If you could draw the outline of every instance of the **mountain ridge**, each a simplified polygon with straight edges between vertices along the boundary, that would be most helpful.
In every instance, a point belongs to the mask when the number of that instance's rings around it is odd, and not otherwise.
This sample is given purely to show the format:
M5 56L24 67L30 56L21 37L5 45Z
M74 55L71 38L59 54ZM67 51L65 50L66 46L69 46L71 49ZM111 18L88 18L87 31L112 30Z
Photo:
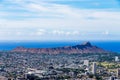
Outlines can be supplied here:
M19 52L28 53L32 53L47 54L58 54L62 53L69 54L76 54L91 53L110 53L110 52L96 46L94 46L89 42L84 42L84 43L72 46L65 46L61 47L49 48L29 48L21 47L17 47L14 49L10 51L13 52Z

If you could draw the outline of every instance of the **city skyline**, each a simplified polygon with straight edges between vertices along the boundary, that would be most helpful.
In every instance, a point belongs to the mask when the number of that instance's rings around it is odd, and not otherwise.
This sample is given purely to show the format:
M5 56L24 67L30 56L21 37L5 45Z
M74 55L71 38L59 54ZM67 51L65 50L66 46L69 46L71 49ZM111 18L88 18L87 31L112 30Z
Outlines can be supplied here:
M61 0L23 0L1 0L0 3L0 40L120 40L120 32L119 34L120 26L119 28L120 22L119 24L120 16L120 5L119 0L106 0L103 2L99 0L96 1L92 0L65 0L67 1Z

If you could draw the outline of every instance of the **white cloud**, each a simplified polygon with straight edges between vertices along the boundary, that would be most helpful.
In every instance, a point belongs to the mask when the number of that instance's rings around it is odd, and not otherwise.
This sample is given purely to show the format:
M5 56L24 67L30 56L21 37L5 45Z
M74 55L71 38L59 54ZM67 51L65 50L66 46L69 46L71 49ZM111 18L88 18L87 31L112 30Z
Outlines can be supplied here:
M78 31L73 31L73 33L71 34L75 35L79 35L81 33Z
M116 12L104 11L99 11L101 12L98 11L97 13L97 11L93 13L92 16L93 17L100 19L112 19L110 20L116 19L120 19L120 12Z
M39 29L36 33L36 35L42 35L46 34L46 30L42 29Z
M107 29L106 31L101 34L108 35L109 35L109 31Z
M104 35L113 34L119 34L120 29L119 24L120 26L120 13L119 11L115 11L102 9L101 10L95 9L86 9L76 8L66 4L58 4L47 1L33 0L9 0L10 3L14 3L14 5L5 5L0 7L3 10L0 10L0 36L6 37L7 38L9 36L14 36L13 40L14 39L17 39L19 35L20 36L26 38L23 36L27 36L30 38L32 36L36 38L39 36L43 36L47 39L52 36L56 37L58 36L62 36L63 39L65 35L66 36L68 37L71 36L76 36L76 38L79 38L80 35L83 39L84 38L83 36L86 36L89 37L89 33L93 33L92 35L92 36L97 35L101 35L106 34ZM101 32L99 33L94 33L95 32ZM95 5L99 5L97 4L95 3Z
M56 30L52 31L52 32L55 36L56 34L59 35L64 35L66 33L64 31Z
M43 11L47 11L49 10L45 7L41 5L33 3L30 4L26 6L31 10L29 11L38 11L39 12Z
M13 16L14 15L15 16L23 15L24 18L25 12L20 12L19 10L29 11L27 13L27 14L33 16L39 16L37 17L41 16L45 17L46 16L52 16L53 18L53 15L58 15L56 16L61 17L61 16L64 17L69 16L73 17L71 16L76 17L80 17L78 16L82 17L81 16L77 11L79 10L75 10L77 9L70 7L72 6L66 5L52 3L48 3L43 1L35 1L37 0L33 1L29 1L29 2L28 4L28 0L23 1L19 0L14 0L16 1L10 0L9 1L10 3L14 3L19 6L14 6L12 5L8 7L6 7L9 11L10 9L13 10L15 8L16 8L15 11L16 9L18 14L14 14L14 13L15 12L11 12L13 13L13 15L11 13L7 12L9 15L9 16L12 15ZM35 13L32 15L30 14ZM3 8L5 7L4 5Z
M77 35L75 36L80 35L80 32L78 31L69 31L57 30L53 30L52 33L54 35L61 35L68 36L72 36Z
M16 32L17 35L22 35L24 33L20 32Z

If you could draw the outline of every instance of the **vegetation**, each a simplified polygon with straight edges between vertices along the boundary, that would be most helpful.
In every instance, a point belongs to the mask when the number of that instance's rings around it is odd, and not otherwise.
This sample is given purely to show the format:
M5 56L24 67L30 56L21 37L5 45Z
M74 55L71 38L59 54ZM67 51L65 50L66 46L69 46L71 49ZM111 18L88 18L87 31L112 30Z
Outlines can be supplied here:
M111 69L120 68L120 64L113 62L99 62L98 64L99 66L104 67L108 69Z

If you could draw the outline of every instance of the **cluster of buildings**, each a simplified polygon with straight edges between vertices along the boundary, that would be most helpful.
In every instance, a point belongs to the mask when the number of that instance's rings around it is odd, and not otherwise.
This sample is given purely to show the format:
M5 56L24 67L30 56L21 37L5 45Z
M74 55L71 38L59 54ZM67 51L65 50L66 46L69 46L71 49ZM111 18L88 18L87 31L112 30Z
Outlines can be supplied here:
M45 55L25 53L0 52L0 80L14 80L12 79L19 80L35 80L35 78L45 80L54 79L52 80L57 80L61 79L66 80L76 79L83 80L119 80L120 74L120 70L118 67L114 73L108 71L105 67L99 66L99 60L98 62L99 56L100 55L88 55L90 56L72 55L61 54L59 55ZM113 60L119 64L119 56L112 56L116 58Z

